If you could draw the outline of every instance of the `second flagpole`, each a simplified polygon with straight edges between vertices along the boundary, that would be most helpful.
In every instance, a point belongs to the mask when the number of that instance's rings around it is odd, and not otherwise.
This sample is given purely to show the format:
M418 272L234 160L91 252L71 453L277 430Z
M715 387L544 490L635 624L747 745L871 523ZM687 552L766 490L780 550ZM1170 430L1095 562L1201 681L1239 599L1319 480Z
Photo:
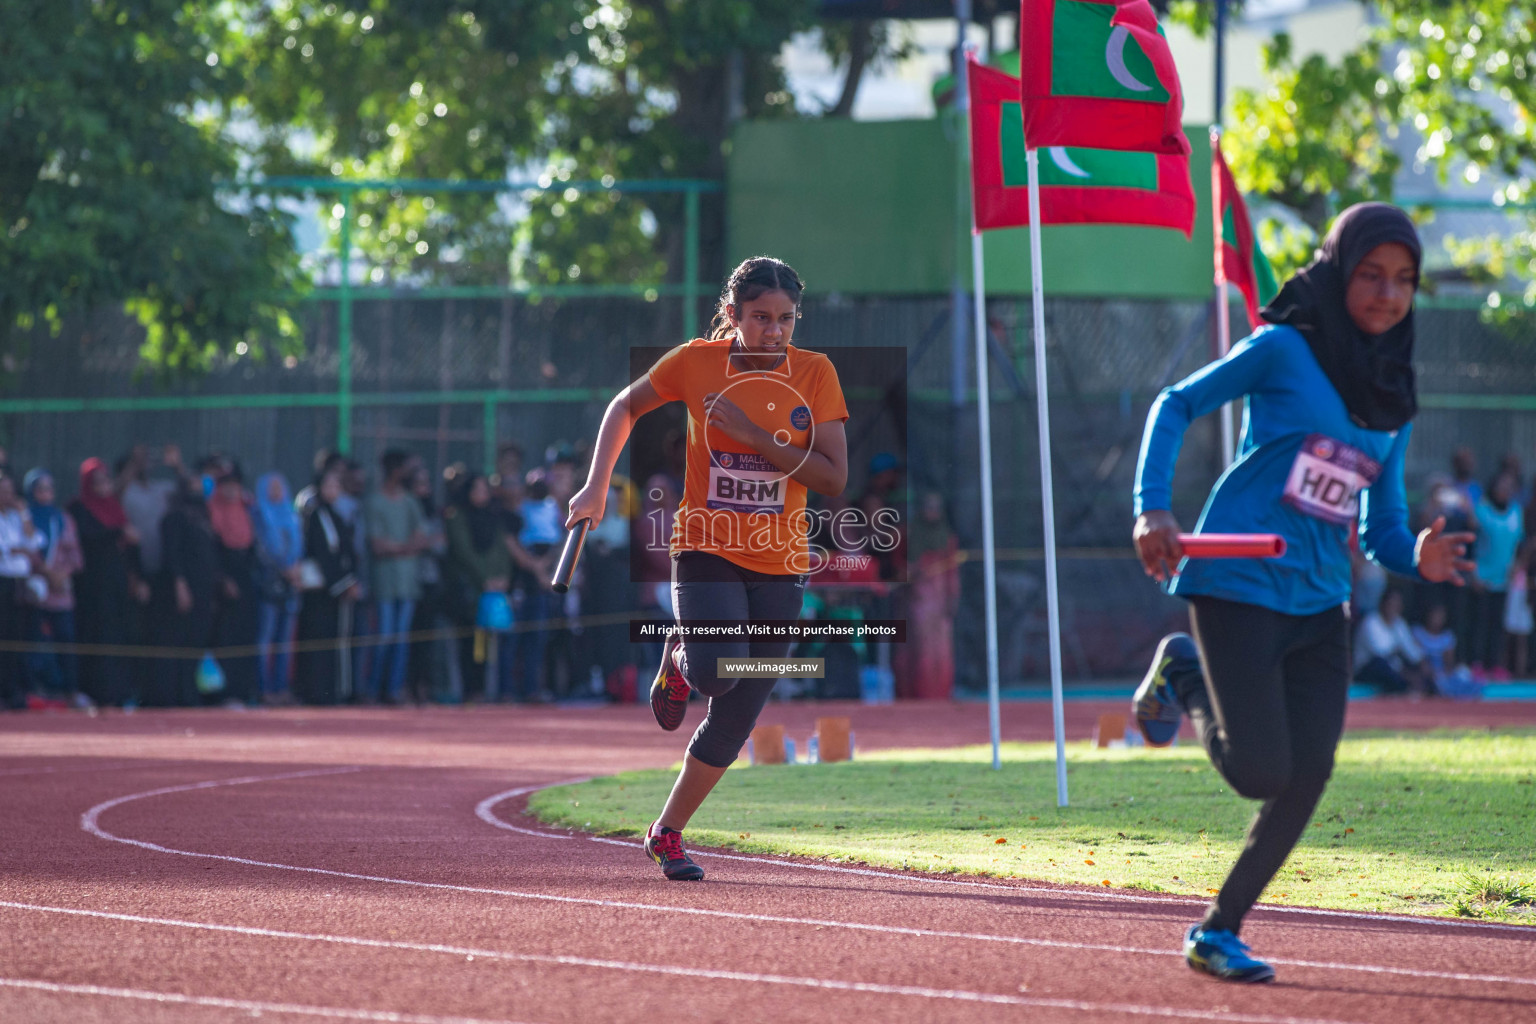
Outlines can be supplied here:
M1216 359L1224 359L1231 349L1230 307L1228 302L1223 252L1223 224L1222 193L1218 164L1220 150L1221 130L1217 124L1210 127L1209 136L1212 149L1212 201L1214 228L1213 250L1216 324L1217 330ZM1223 467L1230 466L1234 460L1236 447L1234 417L1234 406L1230 402L1219 409L1221 455Z
M1064 704L1061 653L1057 565L1046 358L1038 155L1037 149L1026 148L1032 288L1033 331L1042 494L1053 726L1055 741L1058 806L1068 806L1068 797L1064 742Z
M971 181L971 202L973 297L973 331L978 390L978 422L983 545L984 601L989 724L993 768L1000 771L1000 683L998 629L996 595L996 570L988 358L983 242L975 211L974 180L970 171L969 146L965 147L967 176ZM968 141L970 128L968 79L975 56L975 47L966 43L962 49L964 56L959 83L959 109Z
M1210 131L1212 150L1214 234L1215 292L1218 337L1216 358L1225 358L1231 347L1230 309L1228 301L1223 259L1223 233L1221 192L1216 170L1224 117L1225 91L1225 41L1227 0L1214 0L1214 116ZM1236 446L1233 404L1229 403L1220 410L1220 442L1223 467L1230 466L1235 458Z
M996 565L991 436L985 284L982 233L973 227L972 236L975 360L977 372L981 494L985 601L985 626L990 737L994 770L1000 769L1000 687L998 621L996 595Z

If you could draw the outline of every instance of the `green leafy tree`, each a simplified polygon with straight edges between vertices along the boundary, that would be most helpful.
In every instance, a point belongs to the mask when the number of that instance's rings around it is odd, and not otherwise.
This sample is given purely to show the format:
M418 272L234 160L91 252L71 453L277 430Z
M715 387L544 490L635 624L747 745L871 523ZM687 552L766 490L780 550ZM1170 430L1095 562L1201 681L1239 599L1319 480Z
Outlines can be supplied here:
M1536 131L1531 120L1536 104L1536 3L1531 0L1482 0L1461 4L1392 0L1380 7L1385 23L1375 43L1383 57L1383 79L1400 99L1401 120L1412 124L1423 139L1417 156L1435 167L1443 180L1455 175L1470 184L1484 183L1498 205L1529 204L1536 165ZM1536 219L1525 213L1510 217L1510 231L1477 238L1448 240L1452 257L1471 279L1491 285L1490 308L1510 314L1496 287L1511 281L1526 307L1536 304Z
M1267 218L1259 226L1265 250L1280 272L1288 273L1306 262L1335 210L1353 203L1390 195L1401 161L1388 140L1394 133L1393 95L1380 96L1375 88L1380 77L1372 54L1358 50L1334 65L1316 53L1295 61L1290 36L1278 33L1262 50L1263 67L1270 84L1263 92L1237 90L1226 146L1240 187L1286 208L1294 215L1291 219Z
M381 179L420 178L495 179L536 152L547 113L542 79L550 62L564 55L552 45L557 31L551 4L485 4L496 16L483 22L472 9L425 2L338 5L283 0L254 6L235 60L243 80L242 103L261 132L254 166L266 173ZM396 190L360 193L354 211L354 241L380 278L407 275L416 267L432 268L449 281L499 261L504 272L509 225L499 214L496 196L484 192L425 197Z
M537 2L398 0L275 0L252 11L240 56L251 114L262 127L261 170L355 177L500 179L540 177L544 183L665 177L722 178L732 116L771 116L794 109L776 59L785 40L814 19L813 0L541 0ZM381 192L360 195L354 236L380 277L489 282L652 281L682 272L682 196L569 192L527 193L510 201L481 193L429 197ZM720 259L723 212L716 203L705 210L706 261Z
M297 330L286 312L303 283L288 227L271 192L232 184L256 174L359 179L447 178L474 181L537 178L544 183L665 177L723 179L733 119L795 115L777 55L793 33L816 24L816 0L235 0L211 6L185 0L19 0L0 8L0 325L26 327L111 303L124 303L147 327L146 356L167 369L205 366L220 353L274 338L285 347L297 344ZM383 187L352 196L352 237L377 281L551 284L575 280L643 283L682 276L683 196L566 189L508 196L470 189L433 195ZM829 25L824 45L848 64L849 86L832 114L846 112L861 72L898 46L883 23ZM716 196L703 207L704 268L710 274L723 259L723 206Z
M1336 65L1315 56L1297 62L1283 36L1265 51L1270 84L1262 93L1237 93L1228 147L1239 185L1294 212L1286 237L1270 223L1266 239L1280 243L1282 266L1304 255L1334 209L1363 198L1393 199L1392 181L1400 162L1388 146L1403 131L1413 131L1419 141L1414 159L1434 168L1444 182L1454 175L1471 184L1485 182L1496 205L1527 204L1536 167L1536 136L1531 113L1536 106L1536 7L1534 0L1480 0L1452 5L1438 0L1378 0L1370 5L1375 23L1359 47ZM1510 231L1479 238L1449 240L1450 254L1461 276L1482 282L1517 281L1527 304L1536 302L1536 224L1527 216L1510 216Z
M825 53L839 66L846 64L843 83L838 99L824 111L827 117L847 117L851 115L864 74L868 71L911 56L915 51L914 43L900 29L897 24L885 19L855 18L840 22L830 22L820 26L820 42ZM1016 47L1016 29L1012 40L1004 49Z
M238 152L218 116L232 93L232 78L222 60L231 31L196 5L176 0L13 0L0 6L0 344L12 345L40 319L57 331L65 317L110 304L125 304L146 327L145 354L154 365L170 369L199 367L241 343L259 352L262 339L295 344L298 332L278 299L300 287L287 218L263 200L219 189L238 172Z

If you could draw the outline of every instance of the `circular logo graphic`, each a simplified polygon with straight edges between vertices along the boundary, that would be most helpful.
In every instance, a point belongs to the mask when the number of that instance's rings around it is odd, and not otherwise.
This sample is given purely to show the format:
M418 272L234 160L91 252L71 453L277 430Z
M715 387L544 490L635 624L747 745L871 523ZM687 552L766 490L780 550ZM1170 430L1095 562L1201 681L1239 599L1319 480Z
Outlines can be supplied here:
M1320 439L1313 444L1313 454L1322 459L1329 459L1334 453L1334 446L1333 442L1327 439Z
M799 430L804 430L809 428L811 424L811 412L807 406L802 405L795 408L790 415L792 426Z
M788 479L804 465L813 448L815 436L807 399L787 381L773 379L771 383L784 388L792 395L797 404L791 415L791 421L799 429L811 429L811 435L808 440L805 453L792 471L780 473L774 480ZM711 450L711 460L734 479L739 479L731 471L737 458L726 452L717 451L711 439L711 430L706 420L705 429L705 443ZM763 383L756 378L741 378L732 382L718 393L718 397L724 397L733 389L748 383ZM776 436L775 441L781 445L788 443ZM804 427L799 426L800 416L803 411ZM787 437L787 432L780 431L781 435Z

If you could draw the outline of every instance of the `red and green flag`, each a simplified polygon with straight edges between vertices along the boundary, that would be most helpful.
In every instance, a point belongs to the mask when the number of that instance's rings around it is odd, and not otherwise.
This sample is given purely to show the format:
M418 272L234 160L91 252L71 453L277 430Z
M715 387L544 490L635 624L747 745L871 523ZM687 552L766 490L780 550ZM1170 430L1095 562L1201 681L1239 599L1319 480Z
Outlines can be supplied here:
M1278 293L1278 286L1272 267L1256 241L1246 205L1220 149L1219 136L1212 132L1212 184L1216 229L1215 283L1219 287L1227 282L1233 284L1243 295L1251 329L1257 329L1262 322L1258 311Z
M1025 134L1032 148L1058 146L1189 154L1189 143L1182 130L1182 90L1172 54L1148 0L1022 0L1020 18L1020 61Z
M1053 145L1039 150L1041 224L1100 223L1170 227L1192 235L1196 208L1187 155ZM1019 99L1020 79L971 61L967 65L970 100L974 227L978 230L1028 225L1029 221L1024 115Z

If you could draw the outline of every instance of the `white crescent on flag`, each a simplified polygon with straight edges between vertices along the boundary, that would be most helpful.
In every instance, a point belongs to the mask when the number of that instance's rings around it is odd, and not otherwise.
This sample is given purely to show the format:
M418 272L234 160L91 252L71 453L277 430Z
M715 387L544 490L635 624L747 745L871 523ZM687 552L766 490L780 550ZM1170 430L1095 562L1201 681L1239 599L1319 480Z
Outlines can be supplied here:
M1125 47L1130 37L1129 29L1123 25L1113 27L1108 40L1105 53L1105 62L1111 74L1122 87L1135 92L1151 91L1152 87L1142 82L1131 73L1125 62Z
M1049 155L1054 164L1062 171L1071 176L1086 179L1092 175L1074 162L1065 147L1054 146L1048 148Z

